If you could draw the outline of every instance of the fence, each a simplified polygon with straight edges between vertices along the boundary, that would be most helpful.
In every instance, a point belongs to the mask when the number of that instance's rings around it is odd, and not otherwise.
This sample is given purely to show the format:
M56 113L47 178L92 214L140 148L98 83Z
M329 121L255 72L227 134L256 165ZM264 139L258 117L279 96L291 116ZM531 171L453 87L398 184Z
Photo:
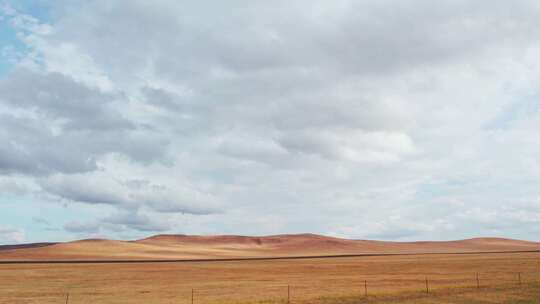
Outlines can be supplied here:
M511 288L528 286L532 284L540 283L540 272L500 272L480 273L476 272L466 273L433 273L429 275L413 274L378 274L366 275L364 279L345 282L329 282L315 285L298 283L294 284L270 284L266 285L256 284L256 288L252 287L248 283L231 286L205 286L197 288L180 287L176 292L163 293L158 290L151 291L139 290L133 297L138 297L142 294L154 298L165 297L168 303L186 303L197 304L219 302L239 302L246 303L253 302L286 303L303 302L315 299L327 298L354 297L359 299L404 293L429 296L440 291L460 293L466 291L480 290L497 287L506 287ZM84 294L75 294L69 291L65 296L65 304L76 304L78 299L86 298Z

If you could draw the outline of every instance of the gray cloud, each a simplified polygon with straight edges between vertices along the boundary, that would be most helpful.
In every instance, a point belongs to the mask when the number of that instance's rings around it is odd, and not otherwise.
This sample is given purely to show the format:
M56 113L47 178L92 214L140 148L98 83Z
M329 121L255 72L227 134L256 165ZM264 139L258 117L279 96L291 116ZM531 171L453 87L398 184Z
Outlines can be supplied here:
M170 230L172 227L170 223L163 219L159 220L153 219L149 216L136 211L120 211L109 216L91 221L71 221L66 223L63 228L65 231L82 235L87 237L90 236L102 235L108 232L115 232L120 233L127 230L132 231L147 232L160 232Z
M0 171L8 173L20 173L34 175L50 174L55 172L72 173L93 171L97 169L97 159L102 156L115 153L126 155L136 161L146 163L155 160L164 160L164 147L166 143L159 138L151 138L152 132L135 131L127 133L121 130L101 131L86 131L62 130L60 134L56 134L51 125L42 120L26 117L18 117L8 114L0 115L0 140L6 144L0 147Z
M215 198L196 189L178 185L174 188L150 182L146 180L132 180L120 181L99 174L95 175L55 175L41 180L40 184L45 191L66 200L91 204L100 204L111 205L122 209L135 210L141 207L148 207L155 211L163 212L197 214L201 215L215 213L220 211L220 207Z
M25 70L17 70L0 81L0 105L7 107L8 111L0 114L0 140L6 144L1 147L0 162L0 170L8 173L47 174L58 172L71 173L92 171L97 169L97 159L102 156L113 153L123 154L136 161L145 162L166 160L164 154L167 141L146 128L136 126L120 114L114 106L113 95L101 93L98 89L90 89L68 77L57 73L39 74Z
M97 223L88 223L76 221L72 221L67 223L63 227L66 231L74 233L80 233L89 235L96 234L100 232L100 225Z
M11 72L9 76L0 81L0 94L2 102L14 109L23 108L35 113L42 120L58 122L59 128L71 130L121 130L134 128L133 124L125 118L113 107L115 96L103 93L98 90L89 88L64 75L57 73L40 74L23 69Z
M117 2L106 5L101 0L88 4L84 11L87 18L81 18L76 11L66 23L77 20L82 25L76 28L66 27L59 34L75 40L80 33L89 38L79 42L104 66L131 66L151 62L155 68L171 76L195 73L191 78L197 81L204 71L215 66L242 73L265 70L295 67L313 67L339 71L340 73L381 74L424 63L430 64L461 57L506 39L519 39L538 30L536 16L538 5L531 1L517 1L510 5L501 1L486 1L466 2L444 1L437 5L425 0L406 3L398 1L383 1L379 3L339 1L332 3L321 1L298 1L292 5L284 0L271 3L236 1L226 4L214 4L212 11L203 3L165 1L156 6L142 1L133 1L128 7ZM138 50L151 45L149 52L123 52L123 56L105 56L105 52L120 51L106 48L119 39L127 44L124 49ZM178 54L174 57L160 56L164 51ZM113 32L104 29L111 25L118 30ZM160 15L159 21L152 16ZM90 31L100 32L94 36ZM142 41L141 36L150 39ZM150 52L157 56L149 56Z
M122 213L114 214L102 220L104 223L118 226L139 231L150 232L158 232L170 230L172 226L168 222L163 220L153 219L149 216L137 213L126 212Z

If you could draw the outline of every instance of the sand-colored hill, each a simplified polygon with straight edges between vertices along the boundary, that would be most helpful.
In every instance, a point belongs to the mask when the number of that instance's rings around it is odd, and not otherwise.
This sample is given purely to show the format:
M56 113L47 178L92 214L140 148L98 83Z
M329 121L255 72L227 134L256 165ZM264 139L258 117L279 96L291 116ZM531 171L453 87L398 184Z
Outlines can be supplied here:
M0 247L0 261L15 260L125 260L176 259L209 259L232 258L278 257L366 254L425 253L491 252L510 251L527 251L540 250L540 243L498 238L478 238L455 241L427 242L390 242L366 240L350 240L311 234L298 234L294 235L281 235L257 237L228 235L212 236L160 235L134 241L118 241L98 239L90 239L36 247L4 248Z

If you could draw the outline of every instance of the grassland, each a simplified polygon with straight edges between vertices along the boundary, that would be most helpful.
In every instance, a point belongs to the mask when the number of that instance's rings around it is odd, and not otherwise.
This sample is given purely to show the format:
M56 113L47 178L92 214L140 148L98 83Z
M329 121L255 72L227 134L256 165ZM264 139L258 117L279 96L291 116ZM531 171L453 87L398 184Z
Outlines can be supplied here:
M191 293L194 289L194 303L287 303L287 285L290 285L290 303L319 303L323 304L358 303L540 303L540 253L514 253L458 255L448 254L290 260L219 262L103 264L20 264L0 265L0 303L65 303L66 293L70 294L69 303L146 303L191 303ZM367 281L368 297L364 296L364 282ZM476 273L479 273L480 289L476 287ZM430 293L426 294L425 283L427 277ZM522 285L518 280L518 273L521 273Z
M56 244L48 246L26 246L22 248L4 248L0 245L0 261L27 260L41 261L48 260L155 260L240 258L310 256L364 254L427 253L482 252L535 251L540 251L540 243L500 238L477 238L453 241L409 242L389 242L370 240L354 240L311 234L295 234L291 235L277 235L260 237L228 235L206 236L171 235L158 235L139 240L131 241L96 239L89 239Z

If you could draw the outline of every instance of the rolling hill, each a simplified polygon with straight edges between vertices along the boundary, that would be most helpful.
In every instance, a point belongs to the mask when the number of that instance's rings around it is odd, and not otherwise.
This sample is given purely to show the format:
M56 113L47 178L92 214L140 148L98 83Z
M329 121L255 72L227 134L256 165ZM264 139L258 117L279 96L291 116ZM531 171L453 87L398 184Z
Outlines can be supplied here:
M90 239L61 243L40 244L38 245L0 246L0 261L52 261L67 260L71 261L80 260L152 260L253 258L341 255L423 253L460 253L516 251L540 251L540 243L500 238L477 238L453 241L405 242L393 242L366 240L351 240L312 234L295 234L293 235L278 235L257 237L229 235L207 236L173 235L158 235L134 241L122 241L99 239Z

